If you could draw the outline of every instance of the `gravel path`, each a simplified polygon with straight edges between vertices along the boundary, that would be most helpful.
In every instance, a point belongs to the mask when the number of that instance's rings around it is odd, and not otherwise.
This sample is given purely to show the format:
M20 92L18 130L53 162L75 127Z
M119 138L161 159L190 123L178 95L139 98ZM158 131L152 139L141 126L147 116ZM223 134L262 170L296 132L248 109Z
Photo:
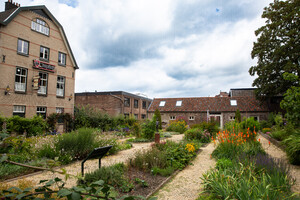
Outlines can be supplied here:
M265 151L271 156L275 158L279 158L284 160L287 164L288 163L288 159L287 158L286 153L276 146L271 143L269 146L269 141L265 138L263 136L259 135L259 138L262 145ZM290 168L292 177L296 179L295 185L293 185L292 190L294 192L300 193L300 166L293 165L289 165L292 167Z
M191 200L196 199L203 188L200 177L202 177L202 174L211 168L215 167L215 160L211 158L211 154L215 148L213 143L211 143L206 146L207 147L201 148L202 150L195 159L192 163L194 165L190 165L183 170L178 173L174 178L155 194L160 200Z
M150 148L151 143L134 143L132 148L118 152L117 154L105 157L101 160L101 165L104 166L108 166L112 165L116 163L125 162L134 156L137 151ZM60 177L63 181L65 176L60 174L44 171L43 172L33 175L25 176L24 178L16 179L12 180L14 181L5 182L6 184L15 185L19 179L28 180L32 181L35 185L38 185L39 181L39 180L52 179L56 177ZM68 174L77 175L81 175L81 161L77 161L77 162L71 164L63 167L67 172ZM85 166L84 172L86 173L92 171L93 171L98 168L98 159L93 159L95 160L90 160L86 161L84 166ZM71 177L67 180L66 187L71 187L76 185L77 178ZM178 141L182 140L183 136L183 134L179 135L172 135L172 137L167 139L169 140Z

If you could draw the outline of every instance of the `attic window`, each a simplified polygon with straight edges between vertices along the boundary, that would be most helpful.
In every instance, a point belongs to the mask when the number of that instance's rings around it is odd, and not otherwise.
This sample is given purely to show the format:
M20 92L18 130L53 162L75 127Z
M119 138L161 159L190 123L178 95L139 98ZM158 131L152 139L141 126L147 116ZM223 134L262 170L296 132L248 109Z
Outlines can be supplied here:
M233 106L237 106L237 100L230 100L230 105Z
M31 29L38 32L43 34L49 36L49 27L46 22L40 19L36 18L37 19L33 19L31 23Z
M176 102L176 106L181 106L182 105L182 101L181 100Z
M165 101L160 101L159 107L160 106L161 107L165 106L166 101L165 103Z

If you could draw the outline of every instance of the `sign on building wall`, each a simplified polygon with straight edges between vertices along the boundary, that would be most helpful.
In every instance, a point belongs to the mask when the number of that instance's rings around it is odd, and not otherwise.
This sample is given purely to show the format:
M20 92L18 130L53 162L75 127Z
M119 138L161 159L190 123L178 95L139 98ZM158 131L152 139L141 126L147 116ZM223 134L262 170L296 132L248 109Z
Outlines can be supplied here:
M54 72L55 66L45 62L40 61L35 59L34 61L33 59L33 68L45 70L51 72L55 73Z
M34 76L33 79L33 85L32 85L34 90L38 90L39 88L39 76Z

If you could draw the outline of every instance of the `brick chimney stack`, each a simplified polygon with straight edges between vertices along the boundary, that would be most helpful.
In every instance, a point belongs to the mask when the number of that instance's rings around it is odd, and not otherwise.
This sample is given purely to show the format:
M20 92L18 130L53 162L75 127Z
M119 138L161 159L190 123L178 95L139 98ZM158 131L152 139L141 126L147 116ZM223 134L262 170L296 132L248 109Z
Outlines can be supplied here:
M5 11L12 9L14 9L20 7L20 4L14 2L13 4L13 0L7 0L9 1L5 2Z

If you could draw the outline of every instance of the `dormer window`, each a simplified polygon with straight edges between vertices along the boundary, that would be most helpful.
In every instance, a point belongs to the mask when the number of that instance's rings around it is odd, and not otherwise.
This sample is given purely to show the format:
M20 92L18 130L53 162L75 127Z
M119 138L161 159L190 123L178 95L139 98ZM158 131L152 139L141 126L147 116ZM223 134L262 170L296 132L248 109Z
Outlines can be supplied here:
M46 22L40 19L36 18L37 19L32 20L31 25L31 29L38 32L43 34L49 36L49 27Z
M182 105L182 101L180 100L181 101L176 101L176 106L181 106Z
M159 107L160 106L161 107L165 106L166 101L165 103L165 101L160 101Z
M230 105L233 106L237 106L237 100L230 100Z

